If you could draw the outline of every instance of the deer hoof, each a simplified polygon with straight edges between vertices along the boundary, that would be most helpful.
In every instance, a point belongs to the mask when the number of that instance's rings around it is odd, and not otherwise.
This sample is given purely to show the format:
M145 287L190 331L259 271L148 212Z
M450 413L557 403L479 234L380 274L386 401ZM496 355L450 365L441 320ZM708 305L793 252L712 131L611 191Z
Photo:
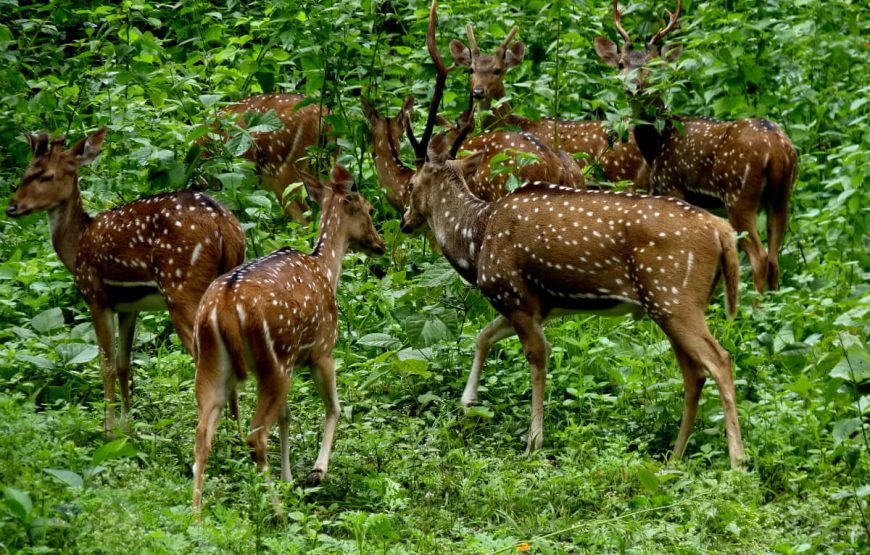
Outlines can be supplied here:
M323 471L318 469L314 469L308 476L305 481L305 488L311 488L316 487L320 485L323 477Z

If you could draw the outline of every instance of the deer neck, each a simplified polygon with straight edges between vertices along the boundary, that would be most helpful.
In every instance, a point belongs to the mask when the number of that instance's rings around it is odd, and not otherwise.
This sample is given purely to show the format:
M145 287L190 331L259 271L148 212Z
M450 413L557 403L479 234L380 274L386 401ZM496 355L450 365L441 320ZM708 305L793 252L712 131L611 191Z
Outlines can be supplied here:
M53 247L63 263L71 273L75 273L76 261L82 236L91 218L84 210L76 177L70 199L68 199L47 211Z
M318 240L311 255L322 267L331 285L333 292L337 291L338 282L342 269L343 258L349 247L349 241L341 223L336 205L339 201L333 197L324 207L319 226Z
M472 284L476 284L477 271L480 248L491 213L490 204L474 196L469 190L463 179L451 170L452 175L442 181L439 185L438 195L432 200L426 220L445 256L458 273Z

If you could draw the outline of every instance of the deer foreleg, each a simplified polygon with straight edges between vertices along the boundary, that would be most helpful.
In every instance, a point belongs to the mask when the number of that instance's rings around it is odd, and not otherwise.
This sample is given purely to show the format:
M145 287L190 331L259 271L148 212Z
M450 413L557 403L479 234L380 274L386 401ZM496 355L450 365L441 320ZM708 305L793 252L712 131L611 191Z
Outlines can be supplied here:
M492 345L503 339L517 334L508 319L503 316L499 316L487 325L479 334L476 341L476 350L472 368L467 381L461 400L463 407L473 406L477 401L478 387L485 360Z
M130 410L130 393L132 381L131 366L132 349L135 331L137 313L133 312L119 313L118 319L119 325L119 331L118 348L116 358L116 367L118 379L120 384L121 398L122 402L121 407L121 428L125 427L128 414Z
M115 351L115 331L114 312L107 308L92 308L92 319L100 353L100 362L104 388L104 398L106 405L106 414L104 424L104 430L108 434L114 430L114 410L116 373L115 364L116 360Z

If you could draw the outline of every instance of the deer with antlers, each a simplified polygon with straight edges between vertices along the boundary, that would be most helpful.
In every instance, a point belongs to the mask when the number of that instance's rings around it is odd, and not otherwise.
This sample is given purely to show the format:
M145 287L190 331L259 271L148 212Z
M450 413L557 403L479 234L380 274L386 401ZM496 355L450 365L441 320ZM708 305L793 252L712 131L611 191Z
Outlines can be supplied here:
M110 433L114 428L115 382L120 381L122 424L130 410L131 356L137 312L167 309L185 348L193 353L193 327L195 311L201 297L213 279L244 261L245 245L244 234L238 220L218 203L202 193L190 191L167 193L140 199L90 217L84 210L77 175L78 168L91 163L98 155L106 134L104 127L64 151L64 136L49 140L49 134L27 135L33 151L33 158L6 210L8 216L17 218L38 211L47 211L53 246L64 265L74 275L75 283L90 309L99 349L106 404L105 430ZM232 396L230 409L235 410L235 400ZM115 343L116 329L118 337L117 350Z
M628 141L620 141L614 137L607 122L601 121L564 120L554 118L530 119L512 113L512 107L508 101L496 107L494 115L484 120L484 128L491 129L505 125L517 127L540 138L550 148L572 154L585 153L594 161L600 165L605 179L611 182L629 180L639 187L645 187L648 169L634 140L633 131L629 131ZM507 71L521 63L525 52L525 44L520 40L512 42L519 28L513 27L492 55L483 55L476 41L472 24L466 24L468 46L455 39L450 42L451 53L457 65L470 68L471 74L471 96L488 108L491 103L505 97L504 77ZM575 161L582 168L588 161L581 158Z
M789 137L775 124L765 119L745 119L727 121L669 116L663 131L659 132L652 123L636 126L635 135L639 146L650 167L649 183L652 194L674 196L702 206L724 207L730 222L738 232L745 232L748 237L740 239L740 245L748 254L752 267L755 289L760 292L767 288L776 290L779 280L779 252L786 229L791 194L797 175L797 154ZM644 81L649 73L642 67L653 58L661 57L668 61L676 60L683 49L678 45L664 45L659 52L657 43L676 26L680 11L680 1L666 26L655 34L643 49L634 49L628 34L622 26L617 1L613 1L614 24L624 43L621 49L611 40L601 37L595 38L595 50L604 62L625 72L636 71L635 81L642 98ZM756 217L762 207L766 213L769 251L765 251L757 230Z
M473 105L458 120L457 125L453 125L443 118L438 118L439 125L448 128L458 150L460 144L464 151L483 151L483 159L475 174L469 177L468 185L475 195L486 200L492 200L508 194L507 184L509 176L514 175L524 180L545 180L580 189L586 188L582 172L572 160L562 153L555 153L534 135L522 132L489 132L464 140L473 128ZM380 115L366 100L362 100L363 111L369 122L372 135L372 154L380 184L384 187L387 200L397 209L405 209L407 186L414 171L403 163L400 156L400 139L405 129L409 128L414 98L409 95L397 116L389 118ZM521 156L528 156L530 160L522 161Z
M289 184L302 182L302 173L311 169L309 148L325 145L325 137L330 129L324 120L331 112L318 104L303 104L305 95L283 93L257 95L226 106L221 111L221 115L238 114L236 124L242 127L246 125L243 115L247 112L263 113L273 111L280 118L283 128L273 131L251 132L252 145L242 156L254 163L262 183L273 191L289 217L295 221L305 223L308 206L304 199L297 195L285 199L285 190Z
M532 373L532 411L526 451L538 450L543 444L543 411L548 351L542 324L552 317L579 311L613 314L645 312L668 335L684 378L685 405L673 455L682 456L695 419L706 370L712 375L720 392L731 463L736 468L745 455L737 415L731 356L712 336L705 322L705 308L720 279L724 274L726 311L732 317L737 307L739 272L734 231L727 222L681 200L626 193L583 191L541 182L529 183L497 201L487 202L473 196L464 181L483 157L478 153L459 160L451 160L447 138L441 134L431 137L424 135L420 143L428 152L411 180L408 208L402 221L405 232L427 225L433 230L446 258L465 279L476 286L500 314L479 334L473 365L461 402L467 406L476 403L478 384L487 352L496 341L517 334ZM446 74L434 41L436 0L431 4L428 48L439 73L430 113L436 105Z
M318 241L310 255L286 248L241 266L215 281L203 297L196 315L196 376L195 387L199 418L196 435L193 500L194 510L200 509L203 477L221 406L251 371L258 378L257 405L248 439L257 467L267 470L267 440L270 429L277 420L281 447L281 479L290 481L287 396L294 368L308 366L326 410L321 448L313 469L305 481L307 486L317 486L326 474L339 413L339 405L332 352L337 338L338 310L335 297L344 256L350 247L381 255L385 250L383 241L372 223L370 203L353 189L353 179L345 168L335 165L330 182L322 183L307 174L302 175L309 197L322 207Z

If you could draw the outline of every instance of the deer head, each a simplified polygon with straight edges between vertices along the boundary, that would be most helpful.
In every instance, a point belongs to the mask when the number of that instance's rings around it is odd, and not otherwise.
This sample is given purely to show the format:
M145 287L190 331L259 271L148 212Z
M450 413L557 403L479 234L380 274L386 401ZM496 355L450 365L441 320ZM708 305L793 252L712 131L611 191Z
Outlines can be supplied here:
M459 40L451 40L450 49L456 65L469 68L471 73L471 92L474 99L483 99L498 100L506 94L503 79L507 70L520 64L525 52L525 45L521 40L511 43L519 28L515 26L511 29L497 49L492 55L481 55L480 50L476 42L472 25L468 23L466 30L469 45L468 47Z
M677 6L674 13L667 12L669 17L669 23L652 37L644 48L638 50L634 47L628 34L622 26L617 0L613 0L613 15L616 29L623 39L623 45L621 50L614 41L600 36L595 38L594 45L597 54L608 65L619 68L625 74L636 70L636 75L634 81L636 86L642 86L649 72L642 67L651 60L660 57L669 62L676 61L682 52L682 46L678 44L665 44L660 51L657 43L675 28L679 16L681 1L677 0Z
M384 242L375 228L371 216L374 209L367 199L357 192L352 176L344 166L337 164L333 167L330 182L321 181L306 173L302 173L303 183L310 198L323 208L324 213L334 214L339 224L339 234L346 237L351 248L371 254L378 255L384 254L385 250Z
M32 148L33 158L26 170L20 184L7 207L6 214L11 217L19 217L38 211L50 210L77 195L77 172L79 167L91 163L98 155L106 134L106 128L102 128L88 137L80 140L68 150L64 150L65 136L50 139L48 133L26 134Z
M432 136L424 162L413 176L409 184L407 208L403 217L402 232L409 233L419 229L427 223L427 217L435 210L442 209L438 184L450 181L461 180L466 183L478 170L486 152L479 151L457 160L451 154L454 143L445 132Z

